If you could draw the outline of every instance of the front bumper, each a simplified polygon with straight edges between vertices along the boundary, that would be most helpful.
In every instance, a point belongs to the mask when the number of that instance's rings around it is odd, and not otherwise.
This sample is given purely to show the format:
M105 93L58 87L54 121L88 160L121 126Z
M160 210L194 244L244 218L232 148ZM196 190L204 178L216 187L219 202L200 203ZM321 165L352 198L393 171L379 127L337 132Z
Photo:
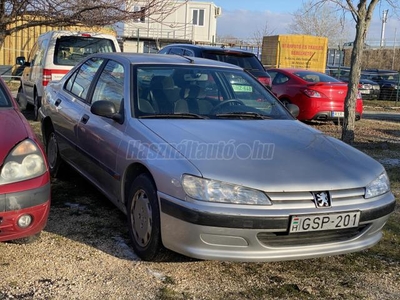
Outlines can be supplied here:
M50 209L50 182L45 185L37 188L19 192L0 194L0 241L5 241L23 238L34 235L40 232L46 225ZM18 226L17 222L20 217L27 214L30 215L34 221L26 228L22 228Z
M248 261L257 262L305 259L323 256L343 254L363 250L376 244L382 238L382 228L395 208L395 199L391 193L387 193L374 202L363 205L356 205L340 209L336 207L334 212L358 210L361 214L359 227L349 230L345 229L289 234L290 215L295 214L316 214L315 210L308 209L296 211L287 211L262 209L238 210L235 214L232 209L224 210L215 206L196 204L175 199L159 192L160 199L162 232L162 240L165 247L182 254L200 259L234 261Z

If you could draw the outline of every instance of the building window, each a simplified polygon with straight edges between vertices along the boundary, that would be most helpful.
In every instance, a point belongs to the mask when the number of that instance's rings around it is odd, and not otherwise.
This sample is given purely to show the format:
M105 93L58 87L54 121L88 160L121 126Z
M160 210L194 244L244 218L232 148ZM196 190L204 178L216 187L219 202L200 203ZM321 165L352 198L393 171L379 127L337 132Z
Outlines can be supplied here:
M135 6L134 7L134 12L137 12L138 13L138 17L134 19L135 22L139 22L144 23L145 21L146 8L145 7Z
M204 9L197 9L193 10L193 25L202 26L204 26Z

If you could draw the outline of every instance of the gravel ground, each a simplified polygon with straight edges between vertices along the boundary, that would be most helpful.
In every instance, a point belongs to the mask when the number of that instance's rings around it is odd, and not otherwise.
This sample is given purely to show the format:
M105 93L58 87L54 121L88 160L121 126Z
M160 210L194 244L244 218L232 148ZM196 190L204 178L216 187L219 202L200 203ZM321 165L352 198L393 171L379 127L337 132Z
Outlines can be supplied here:
M2 280L0 280L0 299L265 299L400 299L400 254L389 252L386 248L398 249L398 239L400 214L399 207L392 217L393 221L389 231L385 232L384 240L369 250L353 254L299 261L264 263L239 263L195 260L170 253L166 262L142 262L131 249L125 216L100 194L73 171L69 171L65 177L52 183L52 206L49 221L38 242L26 245L10 243L0 243L0 268ZM399 196L400 192L396 186L395 193ZM34 122L34 127L38 130L38 123Z

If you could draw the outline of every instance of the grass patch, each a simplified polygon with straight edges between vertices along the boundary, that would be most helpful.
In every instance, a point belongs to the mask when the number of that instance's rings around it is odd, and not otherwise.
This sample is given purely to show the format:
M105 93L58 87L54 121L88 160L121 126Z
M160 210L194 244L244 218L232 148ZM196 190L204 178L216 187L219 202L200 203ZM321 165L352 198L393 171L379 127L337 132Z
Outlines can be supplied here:
M363 105L365 110L379 110L383 111L387 110L400 109L400 102L398 101L394 101L376 100L363 100Z

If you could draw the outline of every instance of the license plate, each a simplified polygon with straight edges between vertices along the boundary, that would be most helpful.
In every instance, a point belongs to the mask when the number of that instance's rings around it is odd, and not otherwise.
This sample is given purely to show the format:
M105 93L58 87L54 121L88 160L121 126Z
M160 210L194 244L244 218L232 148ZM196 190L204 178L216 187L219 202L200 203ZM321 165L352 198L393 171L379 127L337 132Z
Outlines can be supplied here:
M343 229L347 228L358 227L359 223L360 216L360 212L347 212L349 213L326 214L310 215L306 215L292 216L291 220L290 229L290 233L299 232L305 232L326 230Z
M370 94L370 90L361 90L361 93L364 94Z
M332 112L332 117L344 117L344 112Z

